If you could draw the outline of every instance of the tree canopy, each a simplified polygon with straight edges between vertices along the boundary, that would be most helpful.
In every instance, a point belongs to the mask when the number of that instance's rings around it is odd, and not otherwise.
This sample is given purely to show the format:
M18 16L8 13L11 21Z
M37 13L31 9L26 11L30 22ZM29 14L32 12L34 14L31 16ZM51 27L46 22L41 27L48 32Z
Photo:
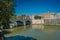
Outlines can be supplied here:
M26 16L26 14L22 14L20 17L20 19L24 19Z
M35 19L41 19L43 17L39 16L34 16Z
M10 19L13 14L14 16L14 0L0 0L0 24L8 24Z

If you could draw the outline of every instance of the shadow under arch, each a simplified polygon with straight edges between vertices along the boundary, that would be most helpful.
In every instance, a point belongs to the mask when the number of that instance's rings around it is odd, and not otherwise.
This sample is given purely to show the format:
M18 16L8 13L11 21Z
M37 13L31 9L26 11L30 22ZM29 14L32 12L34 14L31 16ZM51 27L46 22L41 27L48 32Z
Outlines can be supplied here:
M31 21L27 20L26 23L26 25L31 25Z

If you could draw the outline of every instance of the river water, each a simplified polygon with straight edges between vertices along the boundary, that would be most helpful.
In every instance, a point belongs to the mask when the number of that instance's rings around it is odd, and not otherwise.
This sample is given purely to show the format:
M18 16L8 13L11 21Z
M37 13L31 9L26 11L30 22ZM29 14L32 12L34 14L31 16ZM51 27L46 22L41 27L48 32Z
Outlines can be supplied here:
M10 29L13 31L9 34L7 34L7 37L10 37L18 35L19 36L29 37L33 38L37 40L60 40L60 26L50 26L38 25L33 25L29 26L24 26L13 29ZM17 39L16 37L15 39ZM33 40L32 38L31 40ZM18 37L18 39L19 39L19 38ZM7 40L7 39L6 38L6 40ZM28 38L28 40L29 40L29 39Z

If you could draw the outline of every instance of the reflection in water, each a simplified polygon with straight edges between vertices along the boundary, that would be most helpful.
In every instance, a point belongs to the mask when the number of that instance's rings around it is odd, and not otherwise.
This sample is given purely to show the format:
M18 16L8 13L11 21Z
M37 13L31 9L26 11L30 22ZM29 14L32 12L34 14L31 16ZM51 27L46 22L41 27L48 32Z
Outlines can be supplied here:
M32 29L42 30L40 31L42 31L50 34L55 32L55 31L60 29L59 26L51 26L39 25L32 25Z
M59 36L60 38L59 34L60 35L59 33L60 31L60 28L59 26L50 26L38 25L32 25L30 30L25 31L24 33L18 35L28 36L36 38L38 40L58 40L59 39L60 40ZM59 31L58 33L57 31L58 31Z
M24 28L22 29L26 30L31 28L31 25L26 25L28 26L23 26Z
M44 25L32 25L32 29L39 29L43 30L44 29Z
M34 38L38 40L60 40L60 26L50 26L38 25L34 25L30 26L24 26L16 28L14 28L12 32L13 33L6 35L10 37L11 36L20 35L18 36L30 37Z

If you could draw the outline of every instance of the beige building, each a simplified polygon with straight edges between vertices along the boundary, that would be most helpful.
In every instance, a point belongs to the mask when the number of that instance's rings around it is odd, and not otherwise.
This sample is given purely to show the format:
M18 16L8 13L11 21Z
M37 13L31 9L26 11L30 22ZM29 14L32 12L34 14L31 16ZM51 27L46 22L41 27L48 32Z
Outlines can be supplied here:
M43 18L41 19L37 19L33 18L36 16L30 16L30 18L32 22L32 24L44 24L44 22Z
M52 24L50 22L54 23L53 22L54 20L54 22L58 20L55 20L60 18L60 15L59 17L56 13L50 12L46 12L48 13L39 14L41 15L34 15L30 16L30 18L32 22L32 24L41 24L48 23Z

